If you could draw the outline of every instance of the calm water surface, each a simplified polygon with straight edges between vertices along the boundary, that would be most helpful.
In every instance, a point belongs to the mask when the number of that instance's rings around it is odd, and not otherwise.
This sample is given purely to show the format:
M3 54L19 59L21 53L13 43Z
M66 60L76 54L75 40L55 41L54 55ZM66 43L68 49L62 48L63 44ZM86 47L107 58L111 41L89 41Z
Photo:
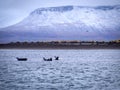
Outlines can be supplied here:
M120 50L69 50L9 50L2 50L1 48L0 53L0 90L120 90ZM48 58L55 56L59 56L61 60L55 61L57 60L49 61L45 61L41 58L45 57ZM17 61L16 57L24 57L28 58L28 61L23 62Z

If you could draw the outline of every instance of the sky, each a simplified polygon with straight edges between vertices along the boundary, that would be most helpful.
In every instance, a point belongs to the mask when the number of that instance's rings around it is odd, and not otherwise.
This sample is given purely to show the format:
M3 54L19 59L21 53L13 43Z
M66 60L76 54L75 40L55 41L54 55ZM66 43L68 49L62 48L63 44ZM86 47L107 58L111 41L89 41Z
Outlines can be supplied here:
M83 6L96 6L111 5L117 5L119 4L120 6L120 0L0 0L0 28L3 28L8 26L13 25L21 21L31 13L29 12L31 12L36 9L41 7L62 6L68 5Z

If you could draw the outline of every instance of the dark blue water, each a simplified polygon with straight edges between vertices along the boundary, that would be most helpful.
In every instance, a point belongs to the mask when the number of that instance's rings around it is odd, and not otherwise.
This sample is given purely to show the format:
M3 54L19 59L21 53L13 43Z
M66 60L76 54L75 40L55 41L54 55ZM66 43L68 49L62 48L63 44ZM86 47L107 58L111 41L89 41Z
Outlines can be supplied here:
M120 50L0 50L0 90L120 90ZM45 61L41 58L45 57L48 58L58 56L61 58L58 61L54 60L50 62ZM28 58L28 61L23 62L17 61L16 57L24 57Z

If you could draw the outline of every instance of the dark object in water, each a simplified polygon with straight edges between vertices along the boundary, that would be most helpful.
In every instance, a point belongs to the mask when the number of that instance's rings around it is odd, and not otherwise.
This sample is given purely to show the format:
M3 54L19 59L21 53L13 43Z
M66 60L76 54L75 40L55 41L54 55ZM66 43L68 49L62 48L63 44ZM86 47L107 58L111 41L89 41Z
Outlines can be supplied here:
M55 58L55 60L59 60L59 57L58 56L54 56Z
M20 61L27 61L27 58L18 58L17 56L17 60Z
M46 61L52 61L52 58L49 58L47 59L43 57L43 60Z

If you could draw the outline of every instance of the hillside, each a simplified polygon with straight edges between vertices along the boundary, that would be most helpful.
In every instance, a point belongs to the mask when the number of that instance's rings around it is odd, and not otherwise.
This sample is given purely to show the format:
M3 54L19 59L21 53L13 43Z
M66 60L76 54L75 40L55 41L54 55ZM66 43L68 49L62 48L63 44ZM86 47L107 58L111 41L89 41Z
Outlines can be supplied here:
M4 28L0 29L0 42L4 42L21 41L34 41L61 40L111 40L120 39L120 6L118 5L114 5L116 6L101 6L95 7L75 6L67 6L53 7L39 8L31 12L30 15L20 22L14 25Z

